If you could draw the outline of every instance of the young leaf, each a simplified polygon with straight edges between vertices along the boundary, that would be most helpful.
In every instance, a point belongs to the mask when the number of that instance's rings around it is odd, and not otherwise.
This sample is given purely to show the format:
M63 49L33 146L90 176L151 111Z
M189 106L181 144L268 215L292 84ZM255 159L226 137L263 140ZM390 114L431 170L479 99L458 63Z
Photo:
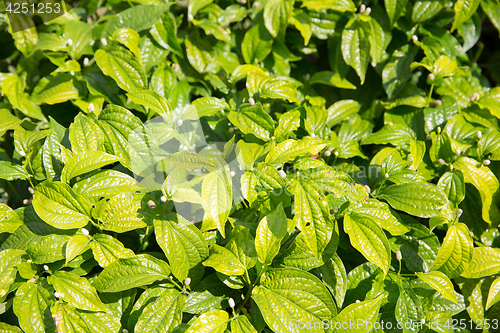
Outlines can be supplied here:
M48 309L49 305L53 300L49 291L43 287L37 284L29 282L24 282L19 288L16 293L13 303L13 309L19 321L19 325L25 333L42 333L46 332L46 329L50 331L55 331L55 325Z
M280 204L277 209L262 219L259 224L256 231L255 245L259 261L265 265L270 265L274 257L278 254L281 244L281 240L285 237L287 230L287 219L285 213L281 204Z
M421 279L434 289L441 293L446 299L450 300L455 303L457 303L457 299L452 282L449 279L446 275L438 271L433 272L423 273L416 273L419 278Z
M141 314L135 327L136 331L147 333L159 332L166 332L170 331L179 325L182 321L182 314L186 299L187 296L174 289L169 289L164 292L153 302L146 306Z
M229 319L229 315L226 311L220 310L213 310L204 313L197 318L185 332L186 333L223 333L226 329Z
M385 296L381 295L374 299L355 303L349 305L345 308L336 316L335 316L331 322L334 328L337 323L339 323L341 328L343 323L356 322L359 320L363 320L366 325L361 325L353 329L347 329L343 331L353 333L367 333L372 330L371 326L374 324L377 319L377 315L384 297Z
M203 206L205 210L205 214L208 219L214 222L217 228L224 238L225 236L225 225L229 215L232 205L231 179L224 173L215 171L204 177L202 185L202 194Z
M120 158L98 151L88 151L83 153L75 155L68 160L65 165L62 172L61 177L62 182L68 183L72 179L77 176L93 171L106 165L111 164L117 162Z
M115 238L109 235L103 234L95 234L90 244L94 257L101 267L105 268L114 262L118 259L123 258L130 258L135 256L134 252L129 249L124 247L122 243Z
M346 26L342 33L342 54L345 61L348 65L354 68L360 79L362 85L364 82L370 56L370 46L368 38L369 32L369 25L363 21L353 18L346 23Z
M462 223L457 223L456 225L452 225L448 230L433 265L433 269L441 271L451 278L455 278L464 272L470 264L473 257L473 242L468 227Z

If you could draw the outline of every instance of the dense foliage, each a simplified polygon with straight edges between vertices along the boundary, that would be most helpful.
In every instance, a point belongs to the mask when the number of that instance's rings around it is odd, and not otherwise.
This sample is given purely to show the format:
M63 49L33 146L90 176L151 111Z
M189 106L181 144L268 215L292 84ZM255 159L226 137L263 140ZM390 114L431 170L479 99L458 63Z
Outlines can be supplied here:
M499 52L500 5L497 0L393 0L360 2L349 0L239 0L195 0L173 3L151 0L83 0L65 14L41 25L40 18L16 13L3 2L0 20L0 135L0 332L197 332L407 332L500 331L500 238L499 231L500 119ZM14 25L29 28L15 31Z

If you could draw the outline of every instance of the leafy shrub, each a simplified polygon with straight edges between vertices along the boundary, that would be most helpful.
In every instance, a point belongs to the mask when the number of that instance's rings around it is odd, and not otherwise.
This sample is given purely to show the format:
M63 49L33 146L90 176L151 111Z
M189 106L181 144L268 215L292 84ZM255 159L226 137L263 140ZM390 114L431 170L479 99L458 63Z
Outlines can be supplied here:
M64 15L36 27L32 17L9 12L9 3L2 4L0 128L1 136L0 305L0 332L260 332L479 331L499 332L500 309L499 188L500 130L500 88L490 86L498 83L500 7L497 1L388 0L363 4L349 0L307 0L231 1L195 0L172 3L154 1L85 0ZM30 27L18 31L13 26Z

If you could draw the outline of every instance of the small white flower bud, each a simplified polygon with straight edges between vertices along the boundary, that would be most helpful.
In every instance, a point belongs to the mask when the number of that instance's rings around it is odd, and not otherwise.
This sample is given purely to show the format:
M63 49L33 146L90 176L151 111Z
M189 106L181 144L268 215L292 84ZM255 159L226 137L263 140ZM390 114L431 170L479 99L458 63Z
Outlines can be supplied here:
M474 237L474 234L471 230L470 232L470 236L473 237Z
M360 9L360 13L364 13L366 10L366 6L363 4L361 4Z
M50 270L48 269L50 268L46 265L43 265L43 269L46 271Z
M364 185L364 187L367 193L370 194L371 193L371 189L368 185Z
M442 105L442 101L440 100L437 100L433 101L433 106L436 107L440 106Z
M235 176L235 171L230 171L229 175L230 175L231 178Z
M89 44L91 46L95 45L95 40L91 40Z
M184 284L187 286L189 286L191 282L191 277L190 279L189 277L185 279Z
M248 101L250 105L253 105L251 106L255 105L255 101L251 96Z
M20 151L19 154L23 157L27 154L23 151Z
M228 301L230 307L233 308L235 307L235 302L233 298L230 298Z
M255 8L258 8L260 5L260 3L258 2L254 2L252 6Z
M130 332L126 329L123 329L122 332L124 333L128 333Z
M462 149L457 149L456 154L456 155L460 155L462 153L461 150Z
M33 261L30 259L28 259L27 262L30 263Z
M474 101L478 99L479 99L479 95L476 91L475 94L474 92L470 98L470 101Z
M89 60L86 56L86 58L84 58L83 64L85 67L89 65Z
M339 156L339 152L337 151L335 151L334 154L335 157L338 157Z
M389 174L387 173L386 172L384 176L386 177L384 178L389 178Z
M333 209L333 211L335 214L338 213L339 209L338 207L334 206Z
M430 134L426 136L427 141L428 140L431 140L432 138L432 136Z
M239 0L238 2L241 4L245 5L247 2L247 0Z
M231 128L230 127L228 131L230 132L228 133L233 133L234 132L234 128L232 127Z
M437 128L437 133L440 134L441 132L441 128L439 125Z
M424 320L426 319L421 319L420 323L423 325L424 325L426 321Z
M305 81L309 81L311 77L310 73L306 73L305 77Z
M314 138L315 137L316 137L315 133L311 133L310 136Z
M89 103L88 108L87 108L89 112L93 112L95 111L95 107L94 107L93 103Z
M401 251L397 250L399 251L396 251L396 257L398 261L401 261L402 259L402 255Z
M482 133L483 132L479 131L477 133L477 138L480 139L482 138Z
M356 303L360 303L360 300L356 300Z
M29 193L33 195L34 194L34 190L31 186L29 187L28 188Z
M100 42L101 40L101 45L105 47L106 45L107 47L108 43L106 39L105 38L101 38Z
M194 17L192 14L188 14L188 20L191 21L195 18Z
M72 46L73 44L73 43L72 39L68 39L66 42L66 43L68 46Z
M148 206L152 209L156 209L156 204L153 200L149 200L147 203Z
M444 165L447 163L442 159L440 159L442 158L438 159L438 163L443 166Z
M56 291L55 293L54 291L54 296L57 298L61 298L61 294L60 293Z
M86 228L82 228L81 230L83 235L86 236L90 235L89 234L89 232Z
M176 123L178 127L182 126L183 122L182 118L181 120L180 118Z
M281 178L286 178L286 175L285 171L281 170L279 170L279 174Z
M70 75L74 76L75 74L75 73L72 69L70 72Z
M450 164L450 170L453 170L454 168L452 164Z
M435 78L435 77L431 72L428 76L429 80L433 81Z
M31 200L29 199L24 199L23 202L24 205L27 205L31 204Z
M367 7L365 13L365 14L369 16L371 12L371 8L369 7Z
M491 162L489 159L487 159L483 161L483 165L488 166L492 163Z
M418 41L418 37L415 35L413 35L412 38L413 42L417 42Z
M29 283L35 283L36 282L35 278L32 278L27 281Z
M462 215L463 211L463 210L459 208L456 212L456 217L460 217Z
M331 156L331 152L327 150L327 151L324 152L324 156L328 157Z
M165 196L161 196L160 200L163 202L166 202L167 201L167 197Z

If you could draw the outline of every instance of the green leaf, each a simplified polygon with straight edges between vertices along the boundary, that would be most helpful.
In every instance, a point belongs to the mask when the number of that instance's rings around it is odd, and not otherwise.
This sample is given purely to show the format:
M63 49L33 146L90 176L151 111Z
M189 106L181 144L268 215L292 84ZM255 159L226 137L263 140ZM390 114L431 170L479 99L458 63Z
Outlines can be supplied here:
M462 276L470 279L473 278L481 278L500 273L500 250L496 248L482 247L474 247L473 252L472 259L470 263L462 274Z
M131 100L133 102L139 105L141 105L155 111L157 113L163 117L168 119L172 119L172 109L167 99L159 94L151 90L144 90L126 94Z
M101 171L81 180L74 184L73 189L75 193L90 199L97 199L101 197L111 198L119 194L126 192L134 192L144 188L135 179L124 173L114 170L103 170Z
M353 114L358 113L361 108L361 104L354 100L346 99L348 100L344 100L338 101L333 104L328 108L327 126L332 127L344 120L346 120L349 116Z
M179 281L183 281L187 278L189 270L208 257L208 246L202 234L196 226L186 220L181 216L175 213L168 213L163 220L155 219L154 222L155 235L158 243L166 255L170 265L173 274Z
M46 329L50 332L55 332L55 327L54 322L48 309L50 302L52 302L51 295L48 290L37 284L29 282L25 282L19 287L14 298L13 307L15 313L19 321L19 325L25 333L45 333Z
M355 4L350 0L304 0L301 7L305 7L310 10L319 11L329 9L341 12L355 12L356 8Z
M21 257L26 253L22 250L8 249L0 252L0 279L1 283L0 288L0 298L2 298L9 293L10 287L14 282L16 278L17 270L15 266L23 261Z
M287 232L287 219L281 203L280 204L277 209L262 219L259 224L256 231L255 243L259 261L265 265L270 265L275 256L278 254L281 245L281 241L285 236Z
M487 310L497 303L500 299L500 278L496 278L492 283L489 290L487 299L485 307L485 310Z
M266 99L280 99L287 100L291 103L294 102L298 102L297 97L297 89L295 83L290 81L279 78L272 78L265 81L259 88L259 94L260 98Z
M433 267L434 270L438 270L446 274L448 277L453 278L460 276L469 265L473 257L473 241L468 228L464 223L458 223L457 224L450 226L443 241L442 245L434 262Z
M50 263L55 262L61 260L65 258L65 253L64 246L70 238L70 236L64 235L51 234L43 237L41 241L37 241L30 245L26 251L34 263L39 264Z
M192 67L199 73L203 73L209 71L210 65L214 63L211 55L206 49L206 45L200 40L194 36L189 36L185 41L188 60Z
M202 314L196 319L185 333L221 333L225 332L229 319L229 315L226 311L220 310L212 310Z
M443 5L440 1L424 0L419 0L414 3L412 11L412 21L416 23L421 23L427 21L431 19L438 14L443 9Z
M28 179L29 175L27 172L22 166L5 161L0 161L0 179L3 179L8 181L12 181L18 179L24 180Z
M339 308L342 307L347 289L347 276L345 268L343 263L339 256L336 253L332 258L327 260L324 265L317 269L320 273L323 281L327 286L335 297L336 303Z
M135 327L135 331L147 333L160 332L170 332L182 322L182 314L187 296L174 289L167 289L157 299L146 306L140 316Z
M65 102L69 100L78 99L81 97L83 88L81 83L75 79L72 75L64 73L60 73L56 76L43 77L39 80L31 95L36 103L41 104L49 104L51 105Z
M128 258L121 258L116 260L106 267L99 275L92 285L101 292L117 292L150 284L156 281L167 279L170 273L169 267L166 263L147 254L141 254L134 257Z
M213 0L194 0L189 2L188 11L188 15L192 15L194 18L198 12L200 10L204 8L213 2Z
M500 118L500 108L498 104L500 100L500 87L496 87L491 89L485 94L479 100L474 103L477 103L481 108L486 109L488 109L491 113L493 115L497 117L498 118Z
M336 308L331 295L326 287L322 284L320 280L310 273L294 269L275 269L264 273L260 281L260 285L254 288L252 294L252 298L256 303L260 310L268 326L275 332L309 332L312 330L302 329L298 329L298 325L293 324L308 323L315 328L315 332L325 332L321 324L322 320L331 320L336 314Z
M69 129L69 140L71 144L72 152L76 154L83 153L87 151L103 150L104 138L104 134L95 121L95 120L80 113L75 118Z
M123 258L130 258L135 256L134 252L129 249L124 247L122 243L115 238L109 235L103 234L95 234L90 244L94 257L101 267L105 268L114 262L118 259Z
M418 50L408 44L394 51L388 63L384 67L382 74L382 82L389 99L392 99L398 95L403 89L405 84L411 77L410 65L411 65Z
M384 0L385 7L390 21L391 26L393 26L397 21L401 15L407 3L407 0Z
M243 267L248 270L255 266L257 259L257 254L255 246L255 241L254 237L250 234L250 230L248 228L241 226L236 226L231 233L231 237L225 248L232 252L236 257Z
M39 105L36 102L33 97L23 92L23 84L17 75L11 75L4 80L2 84L2 94L8 98L13 108L20 110L24 114L29 117L41 120L46 119L42 112Z
M292 14L289 18L289 24L293 25L300 33L304 40L304 45L308 45L312 35L311 24L311 20L310 16L303 11L295 8L293 9Z
M234 333L257 333L256 329L254 327L250 322L248 318L244 315L239 315L236 317L230 322L231 332Z
M468 157L461 157L452 165L463 173L465 182L473 185L478 191L481 197L482 205L482 217L487 223L491 223L493 215L492 212L495 207L493 205L493 198L500 186L499 182L495 175L488 167L481 165L473 159Z
M425 155L426 149L425 142L417 140L412 140L410 144L410 151L412 156L413 162L413 170L417 170Z
M431 217L437 215L446 204L447 204L448 200L443 192L435 185L427 183L406 183L408 184L393 185L389 186L380 192L379 198L386 200L393 208L404 211L412 215L422 217Z
M364 82L370 56L370 46L368 38L369 32L369 25L362 21L354 18L349 20L342 33L342 45L341 43L342 54L346 64L354 68L360 79L362 85Z
M239 108L239 112L231 111L228 117L229 121L239 128L244 134L252 134L263 140L269 140L274 131L274 122L270 115L265 112L260 104L252 106L246 104Z
M439 180L437 185L447 196L450 202L454 203L457 206L465 197L465 183L463 173L459 170L452 170L454 171L449 171L443 174Z
M347 234L349 234L350 240L354 248L361 252L366 259L375 264L383 270L386 275L390 266L391 251L389 243L386 236L381 228L376 223L360 214L353 212L344 216L344 229Z
M486 14L492 23L499 32L500 34L500 13L499 2L496 0L484 0L482 1L481 2L481 6L483 10Z
M274 132L274 135L277 142L280 142L288 139L289 135L300 126L300 110L290 111L282 115L279 119L279 123Z
M339 332L348 333L367 333L371 331L373 324L375 324L380 307L385 295L381 295L374 299L355 303L349 305L345 308L330 322L333 327L341 327L347 323L353 323L363 320L363 325L355 326L354 328L350 328L339 330Z
M151 221L151 214L149 206L147 204L148 198L144 194L134 193L123 193L113 197L109 202L104 202L101 210L97 212L97 216L100 221L100 228L116 232L125 232L136 229L141 228L146 226L146 221Z
M107 313L103 312L91 312L79 310L72 306L72 305L60 302L56 302L51 306L51 311L54 315L54 319L58 324L57 328L63 332L74 333L85 332L106 333L110 332L114 333L118 333L121 331L120 318L111 311Z
M275 38L281 33L285 34L284 33L288 24L288 20L291 14L293 7L293 2L289 0L271 0L265 4L264 11L264 22L267 29L271 35Z
M95 59L97 64L104 74L113 78L120 88L128 92L136 92L147 88L147 80L144 69L138 59L129 51L121 47L116 47L106 50L100 49L95 52Z
M212 172L204 177L202 185L202 191L201 191L205 216L204 220L208 219L214 222L222 236L225 237L225 225L229 215L232 205L231 179L228 174L218 171Z
M0 323L0 332L5 333L23 333L23 331L19 328L15 326L12 326L8 324L4 323Z
M68 160L65 165L61 175L61 180L66 183L75 177L95 170L109 164L119 161L119 158L99 151L88 151L83 153L75 155Z
M440 293L447 299L457 304L457 299L452 282L449 279L444 273L437 271L433 272L423 273L418 272L416 275L434 289Z
M271 53L273 40L272 37L262 24L257 24L250 29L246 32L241 45L241 51L244 59L247 64L252 64L256 62L261 62Z
M396 124L389 124L384 126L381 130L370 135L369 137L362 140L361 144L391 144L395 146L402 147L410 145L412 141L416 139L416 135L414 131L410 128L404 125Z
M85 199L77 194L66 184L59 182L54 182L46 181L34 187L35 192L33 198L33 206L38 215L43 220L47 223L59 229L68 229L84 227L90 220L90 216L91 204Z
M451 31L453 32L456 29L462 26L463 23L473 16L477 9L481 1L479 0L457 0L454 5L455 17Z
M18 7L18 11L13 10L11 14L5 20L9 27L8 31L12 36L14 40L14 45L24 56L28 57L33 50L38 41L38 33L33 21L30 16L21 14ZM24 14L24 8L23 11Z
M19 217L14 210L13 210L8 206L4 204L0 204L0 234L5 232L10 233L15 232L17 228L21 226L23 222Z
M7 130L14 130L24 121L17 117L13 115L12 115L10 111L6 109L0 109L0 136L3 136Z
M343 77L338 73L333 72L329 71L321 71L313 74L308 84L323 84L339 88L348 89L356 89L356 86Z
M305 239L309 247L316 257L319 258L330 241L329 239L339 237L331 234L334 233L335 223L331 218L327 201L317 186L314 186L312 182L300 181L293 181L288 190L294 195L295 200L294 207L295 213L294 220L298 228L304 233Z
M205 116L211 116L217 113L217 112L230 109L230 106L224 101L218 98L214 97L202 97L193 101L190 106L186 113L192 112L196 112L195 118L198 119Z
M210 247L210 256L204 261L201 263L205 266L212 267L217 271L223 274L231 276L234 275L240 275L245 274L246 268L239 260L234 253L224 247L215 244Z
M65 255L66 262L65 263L66 265L77 256L80 255L87 250L89 242L90 242L89 238L83 235L75 235L67 242L66 246Z
M94 287L89 283L87 279L64 271L57 271L47 278L47 280L55 289L63 300L68 303L79 309L91 311L107 311L107 307L100 300Z
M326 142L318 138L309 137L305 137L300 140L289 139L277 145L272 149L266 157L265 162L274 165L280 165L288 162L295 159L296 157L303 156L307 154L313 155L317 153L327 146Z

